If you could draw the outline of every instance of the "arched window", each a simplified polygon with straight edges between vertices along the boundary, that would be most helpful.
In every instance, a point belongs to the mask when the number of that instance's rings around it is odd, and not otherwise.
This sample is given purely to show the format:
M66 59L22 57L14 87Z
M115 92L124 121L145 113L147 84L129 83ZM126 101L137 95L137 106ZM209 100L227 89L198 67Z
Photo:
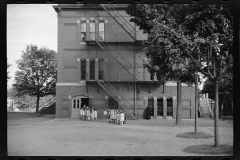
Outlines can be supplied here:
M86 21L81 21L81 41L86 41L86 37L87 39L86 34Z
M99 21L99 41L104 41L104 21Z
M94 80L95 78L95 60L94 59L90 59L90 80Z
M103 80L104 78L104 66L103 68L104 63L104 59L99 59L99 80Z
M86 80L86 59L81 59L81 80Z

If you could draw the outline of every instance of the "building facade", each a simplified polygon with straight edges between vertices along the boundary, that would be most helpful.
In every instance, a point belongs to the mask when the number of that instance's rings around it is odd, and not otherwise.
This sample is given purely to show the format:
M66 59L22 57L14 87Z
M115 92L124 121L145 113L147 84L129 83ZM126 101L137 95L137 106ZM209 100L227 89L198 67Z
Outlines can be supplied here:
M74 118L79 118L79 111L84 105L98 110L98 118L102 118L104 109L115 109L124 110L127 114L127 119L141 119L145 117L145 110L148 105L153 106L153 118L161 117L165 118L170 117L176 118L176 102L177 90L176 83L171 81L163 84L158 81L156 75L151 74L144 68L142 59L145 55L141 42L147 39L147 35L133 23L129 21L130 17L125 13L126 5L58 5L52 7L57 11L58 21L57 81L56 90L56 117L59 118L69 117ZM183 92L182 114L183 118L194 118L195 94L195 88L183 84L182 92Z

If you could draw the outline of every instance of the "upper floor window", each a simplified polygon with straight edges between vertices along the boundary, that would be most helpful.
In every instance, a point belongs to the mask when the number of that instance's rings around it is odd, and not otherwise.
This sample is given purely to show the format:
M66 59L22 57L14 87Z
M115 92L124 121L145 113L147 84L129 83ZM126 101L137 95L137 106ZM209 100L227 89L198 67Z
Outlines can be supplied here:
M93 21L91 22L90 23L90 38L93 42L95 39L95 22Z
M90 61L90 80L94 80L95 78L95 61L96 60L92 59Z
M105 22L101 21L99 23L99 41L104 41L104 23Z
M99 59L99 80L103 80L104 76L104 66L103 68L104 59Z
M82 41L86 41L86 23L87 22L83 21L81 23L81 39Z
M85 80L86 78L86 60L85 59L81 59L81 80Z

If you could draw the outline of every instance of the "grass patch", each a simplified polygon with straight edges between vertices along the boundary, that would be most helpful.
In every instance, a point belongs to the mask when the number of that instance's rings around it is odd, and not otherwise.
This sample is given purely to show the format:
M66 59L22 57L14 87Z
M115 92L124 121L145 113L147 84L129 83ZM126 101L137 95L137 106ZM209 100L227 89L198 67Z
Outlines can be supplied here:
M182 138L193 138L197 139L208 138L212 138L213 136L213 135L201 132L196 132L198 133L193 132L190 132L186 133L178 134L177 137Z
M189 153L206 154L233 154L233 146L225 145L220 145L217 147L216 147L213 145L197 145L195 146L190 146L186 147L183 151Z

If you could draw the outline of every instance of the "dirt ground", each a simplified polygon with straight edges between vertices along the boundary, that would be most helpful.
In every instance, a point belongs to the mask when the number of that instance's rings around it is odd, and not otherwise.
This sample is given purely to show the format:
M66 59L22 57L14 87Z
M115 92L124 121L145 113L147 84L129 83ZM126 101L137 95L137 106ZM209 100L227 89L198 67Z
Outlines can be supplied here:
M101 120L97 122L82 121L78 119L72 119L68 118L60 119L56 119L48 114L48 116L23 119L8 119L8 155L11 156L209 156L207 155L184 153L183 149L188 146L204 144L205 145L214 145L214 138L204 139L187 139L175 137L177 134L195 131L194 130L194 120L183 120L184 125L180 127L174 125L175 120L167 119L159 119L131 121L127 121L127 124L122 126L112 124ZM224 144L233 145L233 127L232 123L221 121L219 134L220 136L220 144ZM199 131L214 135L213 124L213 120L209 119L201 120L200 118L199 123ZM216 156L231 156L232 155L221 154ZM210 156L215 156L217 155L209 155Z

